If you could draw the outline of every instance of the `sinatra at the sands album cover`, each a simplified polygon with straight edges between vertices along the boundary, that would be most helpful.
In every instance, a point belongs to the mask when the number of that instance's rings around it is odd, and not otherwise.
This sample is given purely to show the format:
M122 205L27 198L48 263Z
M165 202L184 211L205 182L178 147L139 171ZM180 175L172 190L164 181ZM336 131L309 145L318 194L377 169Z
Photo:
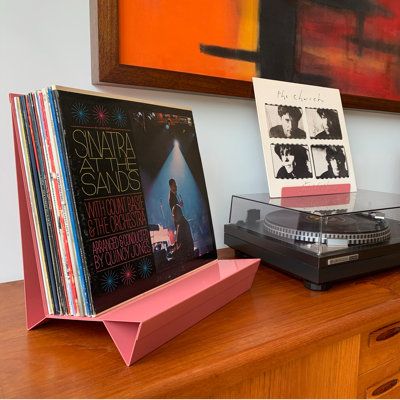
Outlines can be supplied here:
M58 94L65 130L66 145L82 240L89 272L94 308L98 311L159 285L195 268L216 257L215 245L206 188L193 119L191 111L76 93L60 90Z
M216 258L216 249L205 181L196 135L192 112L188 110L139 102L124 98L116 98L56 86L24 96L16 96L13 103L13 111L17 124L26 180L32 206L32 212L44 287L50 314L93 315L158 286L199 267Z

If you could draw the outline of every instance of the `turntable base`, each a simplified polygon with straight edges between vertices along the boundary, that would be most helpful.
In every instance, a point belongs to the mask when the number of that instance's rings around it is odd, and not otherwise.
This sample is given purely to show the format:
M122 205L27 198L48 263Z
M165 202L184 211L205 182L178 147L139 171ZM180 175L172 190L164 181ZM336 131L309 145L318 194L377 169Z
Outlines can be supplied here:
M284 199L270 199L264 195L233 196L229 223L224 226L224 243L244 256L260 258L271 267L303 280L305 288L316 291L328 290L334 282L352 278L395 267L400 266L400 195L359 190L359 192L345 194L343 203L331 204L338 199L327 196L313 196L291 199L290 208ZM308 204L303 208L301 204Z
M286 273L303 280L304 286L308 289L316 291L328 290L334 282L357 277L399 266L400 262L400 244L390 241L383 245L377 245L367 247L359 246L338 250L334 254L330 253L317 257L300 251L294 246L289 243L275 239L265 235L260 227L261 233L247 230L232 224L226 224L224 228L224 243L235 250L237 257L256 257L261 259L272 268ZM400 236L400 230L397 225L391 228ZM329 260L337 258L340 262L328 264Z

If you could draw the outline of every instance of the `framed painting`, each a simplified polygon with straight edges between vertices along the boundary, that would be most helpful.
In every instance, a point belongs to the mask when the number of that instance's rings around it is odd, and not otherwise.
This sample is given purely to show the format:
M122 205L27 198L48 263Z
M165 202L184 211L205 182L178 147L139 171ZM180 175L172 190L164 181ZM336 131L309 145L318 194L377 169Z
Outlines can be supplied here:
M400 8L398 0L214 0L91 0L92 83L129 85L242 97L254 97L251 78L257 77L336 88L340 89L344 107L385 111L400 112Z

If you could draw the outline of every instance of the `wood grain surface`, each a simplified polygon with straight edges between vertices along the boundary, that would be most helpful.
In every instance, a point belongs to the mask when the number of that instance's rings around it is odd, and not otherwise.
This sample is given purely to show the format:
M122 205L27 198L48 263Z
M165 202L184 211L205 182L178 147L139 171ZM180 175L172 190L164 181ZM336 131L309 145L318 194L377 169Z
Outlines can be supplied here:
M222 397L232 391L240 394L240 385L245 388L240 397L277 397L282 377L302 359L308 370L318 368L318 360L327 358L327 354L343 355L357 352L361 333L400 320L400 276L397 270L350 282L338 284L326 292L313 292L304 288L301 282L262 265L257 273L252 289L197 324L130 367L126 367L102 323L53 320L29 332L25 328L23 281L0 284L0 315L1 319L0 364L0 397L9 398L90 398L217 397ZM335 365L342 374L351 375L346 369L353 364L352 371L357 371L358 357L353 357L341 365L342 356L334 360ZM285 393L299 396L296 385ZM224 250L221 258L232 257L232 251ZM311 385L314 378L310 376L306 387ZM326 392L320 391L317 395L328 397ZM346 397L345 393L337 391L336 395ZM276 372L283 368L279 377Z

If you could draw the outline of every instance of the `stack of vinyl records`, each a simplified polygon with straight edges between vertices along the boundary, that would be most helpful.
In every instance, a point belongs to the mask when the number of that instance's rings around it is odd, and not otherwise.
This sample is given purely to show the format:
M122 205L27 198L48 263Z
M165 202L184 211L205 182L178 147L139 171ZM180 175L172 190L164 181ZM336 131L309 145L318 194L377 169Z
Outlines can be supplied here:
M43 292L48 314L93 316L204 264L217 256L201 161L198 149L191 111L159 106L54 86L25 95L10 95L14 129L18 138L18 147L23 174L24 186L30 201L30 225L34 234ZM191 187L186 196L186 206L176 188ZM178 165L167 162L172 156L186 161ZM163 170L168 170L168 179L160 181L159 176Z

